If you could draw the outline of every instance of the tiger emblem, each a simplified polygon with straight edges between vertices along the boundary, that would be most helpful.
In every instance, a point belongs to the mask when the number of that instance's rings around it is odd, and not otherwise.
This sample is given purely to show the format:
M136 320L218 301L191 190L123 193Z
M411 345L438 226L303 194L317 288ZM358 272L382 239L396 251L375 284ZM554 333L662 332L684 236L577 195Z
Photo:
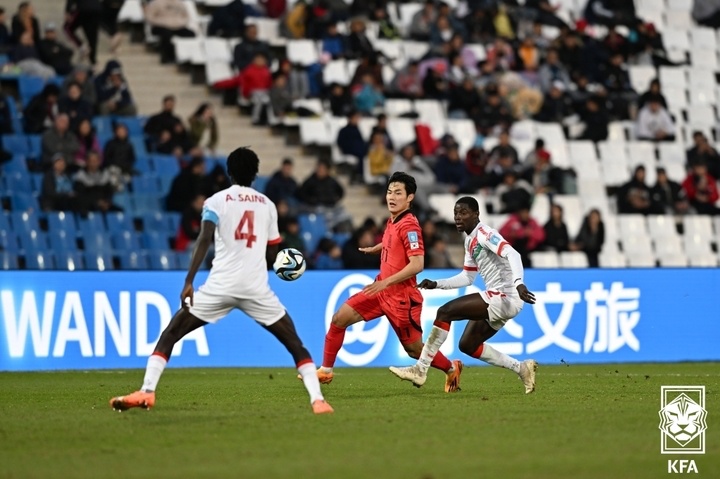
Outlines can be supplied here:
M706 418L707 412L698 404L692 399L684 393L677 396L674 400L665 405L663 409L659 411L660 419L660 430L675 441L683 448L694 439L703 433L707 428Z

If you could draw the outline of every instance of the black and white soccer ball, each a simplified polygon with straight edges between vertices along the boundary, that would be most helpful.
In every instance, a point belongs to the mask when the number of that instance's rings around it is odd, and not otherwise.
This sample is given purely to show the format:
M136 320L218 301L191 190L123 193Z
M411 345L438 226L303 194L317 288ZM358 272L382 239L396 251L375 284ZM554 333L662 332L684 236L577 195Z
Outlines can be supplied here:
M303 255L299 250L292 248L286 248L278 252L274 263L273 268L277 276L286 281L293 281L298 279L302 276L306 269L307 264Z

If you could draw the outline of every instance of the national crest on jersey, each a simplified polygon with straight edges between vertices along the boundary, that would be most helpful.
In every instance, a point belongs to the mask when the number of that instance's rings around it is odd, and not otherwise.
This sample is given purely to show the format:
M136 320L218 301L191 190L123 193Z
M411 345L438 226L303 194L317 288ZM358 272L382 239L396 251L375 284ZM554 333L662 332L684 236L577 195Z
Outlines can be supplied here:
M494 229L480 222L476 227L465 239L465 247L464 270L479 271L488 290L500 291L510 294L517 294L512 282L512 272L508 260L502 256L504 248L509 247L507 241Z

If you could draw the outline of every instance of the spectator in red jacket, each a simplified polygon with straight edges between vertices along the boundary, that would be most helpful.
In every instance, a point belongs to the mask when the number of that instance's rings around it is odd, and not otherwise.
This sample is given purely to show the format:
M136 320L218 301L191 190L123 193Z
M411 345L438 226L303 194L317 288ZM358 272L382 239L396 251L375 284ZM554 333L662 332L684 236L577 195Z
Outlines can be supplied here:
M536 220L530 217L528 206L522 208L516 213L511 215L507 221L499 230L500 234L520 253L525 267L532 267L529 254L538 249L545 239L545 232L542 226L539 225Z
M212 86L217 89L225 89L238 88L241 96L246 100L250 100L253 104L252 117L253 124L259 124L263 111L270 108L270 100L269 91L272 86L272 75L268 65L267 59L263 53L257 53L253 58L252 62L248 65L236 76L230 79L217 82Z
M711 176L707 171L707 166L703 163L699 163L694 165L691 172L685 180L682 185L688 199L691 204L699 214L714 215L720 214L720 209L714 205L718 201L719 195L716 179Z

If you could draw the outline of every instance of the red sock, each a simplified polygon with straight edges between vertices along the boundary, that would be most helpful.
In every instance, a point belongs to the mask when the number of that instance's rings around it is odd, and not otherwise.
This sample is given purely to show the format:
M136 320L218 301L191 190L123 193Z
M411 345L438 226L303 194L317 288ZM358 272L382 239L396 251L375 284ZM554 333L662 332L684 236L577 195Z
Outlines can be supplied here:
M326 335L325 342L322 366L330 368L333 367L337 355L343 343L346 330L331 324L329 329Z
M433 367L443 371L447 373L451 369L452 365L451 361L441 352L439 350L431 362L431 367Z
M435 320L433 324L433 326L437 327L446 331L450 331L451 323L442 321Z
M476 350L471 356L471 357L479 359L483 351L484 345L485 344L480 344L480 345Z

